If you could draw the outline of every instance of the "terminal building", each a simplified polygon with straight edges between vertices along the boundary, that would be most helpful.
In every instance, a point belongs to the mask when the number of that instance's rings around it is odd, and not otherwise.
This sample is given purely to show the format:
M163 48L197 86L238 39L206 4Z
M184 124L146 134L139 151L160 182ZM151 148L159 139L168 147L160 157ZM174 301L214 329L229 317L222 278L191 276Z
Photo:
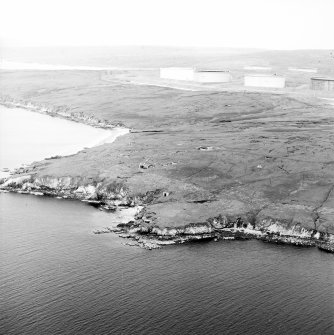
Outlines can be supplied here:
M327 77L314 77L312 78L311 79L311 89L315 90L330 91L334 91L334 77L331 78Z
M258 87L277 88L284 88L285 86L285 78L280 76L268 74L248 74L250 75L245 75L244 80L244 85L248 87Z
M165 79L179 80L186 81L192 81L202 83L222 83L229 82L233 79L229 71L218 70L206 69L198 69L182 67L170 67L168 68L160 68L160 78Z

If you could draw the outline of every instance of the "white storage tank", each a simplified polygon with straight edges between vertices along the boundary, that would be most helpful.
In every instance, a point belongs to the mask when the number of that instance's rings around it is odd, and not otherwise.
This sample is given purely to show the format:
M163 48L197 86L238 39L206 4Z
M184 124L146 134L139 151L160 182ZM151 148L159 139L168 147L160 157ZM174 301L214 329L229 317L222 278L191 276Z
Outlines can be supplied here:
M164 79L183 80L188 81L192 81L194 78L194 70L193 68L179 67L169 67L167 68L160 68L160 78Z
M312 78L311 79L311 88L314 90L330 91L334 91L334 76L333 78L329 77L314 77Z
M194 73L194 81L202 83L221 83L230 82L232 78L232 77L229 71L215 70L196 70Z
M244 78L244 84L245 86L254 87L259 87L278 88L284 88L285 86L285 78L280 76L275 75L257 74L249 74L251 75L246 75Z

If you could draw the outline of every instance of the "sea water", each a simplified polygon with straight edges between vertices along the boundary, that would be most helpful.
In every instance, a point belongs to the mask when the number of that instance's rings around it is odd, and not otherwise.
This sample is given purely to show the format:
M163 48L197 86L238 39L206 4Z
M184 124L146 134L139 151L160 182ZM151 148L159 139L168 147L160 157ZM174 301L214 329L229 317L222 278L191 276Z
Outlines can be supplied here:
M333 255L311 248L304 248L267 244L257 241L224 241L179 245L151 251L123 245L124 240L113 234L94 235L92 230L117 223L118 218L114 215L99 211L77 201L72 201L8 193L0 195L0 334L16 334L323 334L334 334L334 319Z

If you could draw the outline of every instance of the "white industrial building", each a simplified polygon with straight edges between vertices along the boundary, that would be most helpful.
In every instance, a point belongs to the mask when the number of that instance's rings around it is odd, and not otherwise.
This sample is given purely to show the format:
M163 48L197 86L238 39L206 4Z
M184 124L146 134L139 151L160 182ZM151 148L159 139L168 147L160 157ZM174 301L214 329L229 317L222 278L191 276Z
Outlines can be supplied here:
M249 74L244 77L244 84L245 86L254 87L259 87L278 88L284 88L285 86L285 78L280 76L267 74Z
M229 71L218 70L206 69L198 69L182 67L171 67L167 68L160 68L160 78L165 79L179 80L186 81L191 81L203 83L214 83L231 82L232 77Z

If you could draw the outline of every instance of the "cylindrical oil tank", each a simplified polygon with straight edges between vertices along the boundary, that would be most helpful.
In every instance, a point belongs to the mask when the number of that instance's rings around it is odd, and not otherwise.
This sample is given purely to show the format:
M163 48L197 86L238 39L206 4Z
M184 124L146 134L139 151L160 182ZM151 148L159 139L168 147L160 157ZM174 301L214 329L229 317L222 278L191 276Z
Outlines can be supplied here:
M311 78L311 89L316 90L330 91L334 91L334 78L322 77L315 77Z

